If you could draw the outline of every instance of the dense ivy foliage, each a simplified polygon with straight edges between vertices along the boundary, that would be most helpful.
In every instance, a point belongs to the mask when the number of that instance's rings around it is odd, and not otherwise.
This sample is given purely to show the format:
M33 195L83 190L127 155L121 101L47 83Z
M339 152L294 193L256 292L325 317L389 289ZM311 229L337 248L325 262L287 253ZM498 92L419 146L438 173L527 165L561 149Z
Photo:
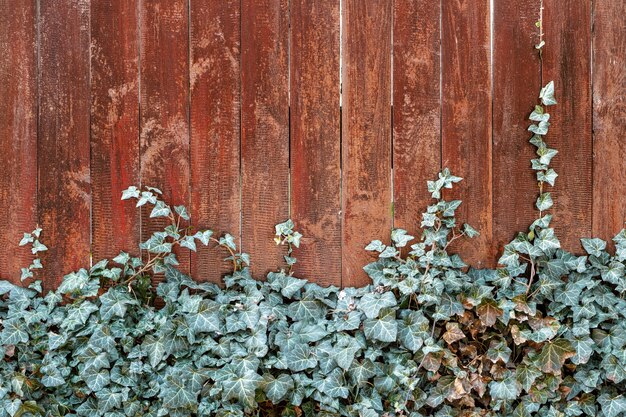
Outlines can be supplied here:
M299 246L301 237L291 220L276 226L276 243L289 245L285 267L260 281L250 277L248 256L238 252L232 235L214 237L210 230L193 232L184 226L190 215L184 207L165 204L158 189L129 187L121 198L135 200L138 207L152 205L151 217L168 219L168 226L141 244L142 258L125 253L66 276L59 288L44 295L36 275L42 266L37 258L21 273L27 287L0 282L0 416L254 416L266 410L288 416L410 416L467 417L478 416L613 417L626 416L626 230L614 237L615 254L607 252L607 242L597 239L581 239L587 255L578 257L563 250L550 224L552 199L546 187L553 184L558 174L548 165L557 153L543 141L549 126L547 106L555 104L553 82L541 90L540 103L531 114L531 142L537 149L537 158L531 161L539 183L538 220L505 247L496 270L469 269L458 255L448 253L450 242L479 233L470 226L456 224L455 211L462 202L443 198L446 190L462 179L445 169L427 186L435 202L423 213L422 234L416 239L400 228L392 231L389 245L377 240L367 246L375 261L365 267L373 282L364 288L325 288L292 276L293 248ZM211 244L229 249L233 272L225 277L223 286L194 281L177 270L176 251ZM24 235L21 244L31 246L33 255L48 249L40 242L41 228ZM166 277L154 290L151 283L155 273Z

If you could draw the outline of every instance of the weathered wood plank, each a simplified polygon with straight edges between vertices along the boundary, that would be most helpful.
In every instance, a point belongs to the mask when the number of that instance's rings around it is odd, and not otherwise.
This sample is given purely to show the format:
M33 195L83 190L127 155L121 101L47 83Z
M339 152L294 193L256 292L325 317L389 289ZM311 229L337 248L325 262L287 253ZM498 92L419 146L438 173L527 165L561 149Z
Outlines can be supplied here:
M492 214L492 174L490 48L490 17L488 0L472 1L453 0L442 2L442 165L464 179L453 191L443 195L447 198L461 199L463 203L457 212L460 221L469 223L482 234L473 240L461 239L451 248L462 255L465 261L475 267L491 266Z
M291 216L300 232L304 235L300 249L295 251L298 261L295 267L296 274L312 280L321 285L341 285L341 212L340 131L339 49L339 2L334 0L292 0L290 5L291 15L291 78Z
M38 162L38 216L50 248L42 257L46 272L45 288L54 288L59 284L64 274L81 267L88 267L90 260L90 153L89 136L90 132L89 49L90 20L88 0L73 1L69 0L61 0L54 2L40 2L39 89Z
M564 248L571 251L583 252L578 238L592 235L592 164L592 123L591 80L591 0L544 0L544 28L546 45L543 56L542 75L544 84L551 80L555 80L556 98L559 104L550 108L551 120L550 132L546 138L548 144L559 151L552 164L559 177L552 193L554 204L552 212L554 216L553 224Z
M139 183L139 68L138 33L139 25L136 1L130 0L92 0L91 17L91 167L92 189L92 254L95 261L116 256L122 249L138 255L140 220L139 212L132 203L120 201L122 191L128 187Z
M440 68L440 5L428 1L394 0L393 31L393 146L394 200L394 227L406 229L412 234L418 236L421 222L421 215L432 200L425 181L435 179L441 167L441 135Z
M289 215L289 134L288 57L289 16L287 0L242 0L241 20L242 114L241 138L242 178L242 249L251 255L253 273L260 279L269 271L284 263L285 248L276 246L273 240L275 224L285 221Z
M593 151L594 155L593 170L593 235L608 240L626 226L626 98L626 5L622 0L594 2L593 41L593 127L594 134Z
M19 282L21 267L27 267L31 262L32 256L27 248L18 248L22 233L33 230L37 222L37 66L36 58L37 43L37 1L12 2L8 0L1 0L0 5L0 50L5 51L0 57L0 135L0 165L3 173L0 177L0 217L4 219L4 225L0 230L0 279L8 279L14 282Z
M391 2L347 0L343 4L343 89L342 146L343 170L342 189L343 213L342 286L361 286L371 281L362 269L373 257L363 249L373 239L388 240L392 224L391 157L391 23L392 11Z
M140 140L141 181L143 185L158 187L164 192L164 197L169 204L190 206L190 156L188 110L189 77L188 40L188 0L143 0L140 6L140 55L141 59L140 118L141 123ZM141 234L144 241L155 231L161 230L165 223L160 219L149 219L150 209L142 210L142 221ZM181 271L188 272L190 261L189 250L183 249L177 252Z
M537 95L541 87L541 65L538 52L533 45L539 44L539 30L535 25L540 15L540 0L522 0L514 2L505 0L496 0L494 4L493 99L493 258L502 252L503 246L512 240L518 232L525 231L538 215L534 205L538 192L536 175L530 168L530 160L536 158L534 146L529 143L530 134L527 130L529 124L528 115L538 101Z
M240 0L217 2L210 0L195 0L191 2L190 29L191 37L190 54L191 144L192 222L195 226L213 229L217 234L230 233L236 237L239 244L240 229L240 91ZM192 276L198 280L220 282L222 274L231 270L231 264L223 261L228 255L227 251L211 247L199 247L197 254L192 253Z

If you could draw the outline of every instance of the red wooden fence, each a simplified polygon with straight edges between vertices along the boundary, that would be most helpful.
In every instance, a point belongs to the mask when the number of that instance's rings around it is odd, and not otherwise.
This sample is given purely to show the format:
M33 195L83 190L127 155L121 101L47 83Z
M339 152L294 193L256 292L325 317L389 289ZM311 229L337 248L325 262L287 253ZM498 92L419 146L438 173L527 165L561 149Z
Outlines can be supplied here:
M291 216L304 235L296 274L324 284L360 285L368 281L361 268L371 258L362 248L372 239L386 237L393 226L417 233L421 212L430 200L424 183L446 165L465 180L453 194L464 201L459 215L481 231L480 238L454 247L474 266L493 266L499 249L534 218L535 179L528 165L534 149L528 144L527 117L542 84L555 79L559 104L555 107L548 142L561 152L553 162L560 176L554 191L556 224L565 248L579 252L578 237L595 235L606 240L622 228L626 217L626 7L623 0L543 0L546 48L542 61L532 46L537 42L541 0L454 0L437 2L418 0L23 0L0 0L0 218L0 277L17 280L19 267L29 264L29 252L16 246L22 232L41 224L50 250L45 257L47 287L56 286L64 273L138 245L158 225L118 198L125 187L140 183L161 187L171 202L190 206L193 224L235 234L252 259L257 277L280 264L284 249L272 243L273 225ZM181 253L182 267L198 279L216 281L224 270L215 251L202 249L196 254Z

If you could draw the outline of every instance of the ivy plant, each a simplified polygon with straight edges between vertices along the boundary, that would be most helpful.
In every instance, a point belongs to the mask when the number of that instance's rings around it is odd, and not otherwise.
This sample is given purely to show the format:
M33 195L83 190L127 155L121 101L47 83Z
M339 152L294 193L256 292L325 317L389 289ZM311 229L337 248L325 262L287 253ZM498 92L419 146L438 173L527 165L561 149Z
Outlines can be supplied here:
M364 267L372 282L363 288L326 288L293 276L293 250L302 240L291 219L276 226L276 243L287 245L286 264L259 280L251 277L249 256L238 250L233 236L184 226L191 216L185 207L168 205L158 188L130 186L121 197L151 209L150 217L165 219L167 225L140 245L141 257L126 252L65 276L58 289L43 294L39 278L42 265L38 258L21 271L27 287L0 280L0 416L242 416L259 415L308 416L567 417L580 416L625 417L626 409L626 229L614 236L615 253L609 252L607 242L594 238L581 239L586 255L575 255L563 250L550 222L553 199L547 187L553 186L558 175L549 165L558 152L546 144L550 116L546 110L556 103L552 81L541 90L539 102L530 115L531 142L538 156L530 162L538 181L537 219L505 247L495 270L469 268L457 254L448 253L453 240L476 237L478 230L457 221L455 213L462 201L445 199L446 191L462 180L446 169L426 185L434 200L423 214L419 237L399 228L392 231L389 241L374 240L367 247L374 261ZM194 251L211 242L228 250L231 270L220 285L195 281L177 269L176 247ZM34 255L46 249L41 228L24 235L21 245L30 245ZM164 274L165 280L153 286L154 274Z

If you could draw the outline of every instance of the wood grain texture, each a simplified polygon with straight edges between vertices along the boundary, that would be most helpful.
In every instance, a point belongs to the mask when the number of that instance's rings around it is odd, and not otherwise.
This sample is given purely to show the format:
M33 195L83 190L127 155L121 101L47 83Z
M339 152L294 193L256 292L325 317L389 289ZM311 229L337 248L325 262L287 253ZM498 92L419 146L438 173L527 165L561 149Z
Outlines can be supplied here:
M594 134L593 151L594 155L593 170L593 235L610 241L626 224L626 65L626 3L618 0L594 2L593 41L593 128Z
M432 200L425 181L435 179L441 167L440 125L441 121L440 100L440 4L427 1L394 0L393 31L393 125L394 227L404 229L416 236L420 234L421 215Z
M40 2L39 89L38 161L38 213L41 226L45 232L44 240L50 249L41 257L46 269L45 288L54 288L59 284L64 274L82 267L88 267L90 262L90 155L89 136L90 132L89 49L89 0L61 0L54 2Z
M292 0L290 4L291 18L290 67L291 75L291 216L303 236L301 247L293 253L299 259L294 270L297 275L314 281L321 285L341 285L341 195L339 55L339 2L335 0Z
M480 236L473 239L461 239L453 244L452 250L461 254L466 262L477 268L492 266L491 246L492 242L492 165L490 51L490 20L489 1L449 0L442 3L442 166L450 168L453 174L465 178L450 192L443 193L446 199L459 199L464 202L457 211L459 220L468 223L480 232Z
M392 224L391 203L392 199L391 182L391 25L392 10L391 2L347 0L343 3L343 95L342 140L343 176L342 183L343 217L342 286L361 286L371 281L362 269L373 257L363 249L373 239L388 239Z
M98 0L91 3L91 167L92 189L92 253L95 260L114 257L122 250L135 254L139 254L140 222L139 211L132 202L120 200L122 191L130 186L139 184L139 56L138 33L139 23L136 2L131 0Z
M538 52L533 45L539 44L539 30L535 25L540 13L540 0L522 0L514 2L505 0L495 0L494 7L493 72L493 250L492 257L496 257L502 252L503 246L511 241L518 232L525 231L539 213L535 210L534 202L539 192L535 173L530 168L530 160L536 158L535 147L528 142L532 134L527 131L529 124L528 115L538 102L538 93L541 87L541 65Z
M190 25L191 41L190 48L191 142L192 222L196 227L213 229L217 234L230 233L239 239L240 233L240 70L240 0L218 2L211 0L193 0L191 4ZM224 250L211 247L198 247L198 254L192 253L192 276L203 281L221 282L221 274L228 272L232 265L223 261L229 254Z
M562 248L582 254L579 238L591 236L592 230L592 113L591 90L591 0L544 0L544 26L546 46L543 56L542 74L543 84L554 79L558 104L549 109L551 126L546 141L549 146L557 149L559 153L553 160L552 166L559 175L556 186L551 190L554 202L552 213L554 217L553 225L561 241Z
M37 1L24 1L16 3L6 0L0 0L0 50L5 51L0 56L0 133L0 166L3 173L0 177L0 216L4 221L4 226L0 230L0 279L7 279L17 283L20 277L20 268L27 266L31 263L32 256L27 248L17 247L23 232L28 232L34 229L37 222L37 73L36 51L37 47Z
M278 246L273 242L275 224L285 221L289 216L289 120L288 75L288 48L289 26L288 0L242 0L241 33L242 97L241 156L242 162L242 249L251 255L251 270L257 278L263 279L268 271L273 270L284 263L283 255L286 251L284 246Z
M188 34L188 0L142 0L140 7L140 72L140 120L141 124L140 139L141 184L160 188L164 193L165 199L169 204L190 206L190 156L188 110L189 77ZM161 230L165 223L162 219L149 219L151 207L142 211L142 223L141 230L142 240L147 239L155 230ZM188 249L182 249L177 252L182 272L189 272L190 255Z

